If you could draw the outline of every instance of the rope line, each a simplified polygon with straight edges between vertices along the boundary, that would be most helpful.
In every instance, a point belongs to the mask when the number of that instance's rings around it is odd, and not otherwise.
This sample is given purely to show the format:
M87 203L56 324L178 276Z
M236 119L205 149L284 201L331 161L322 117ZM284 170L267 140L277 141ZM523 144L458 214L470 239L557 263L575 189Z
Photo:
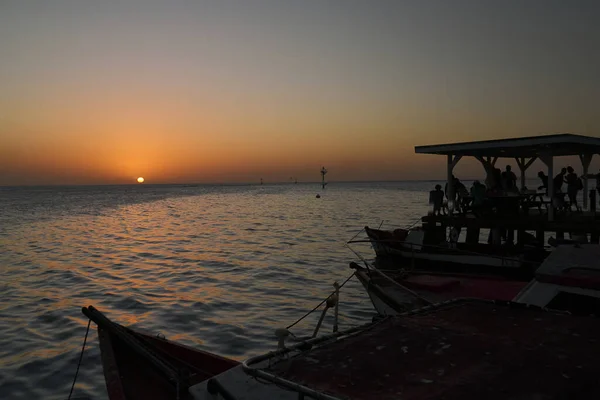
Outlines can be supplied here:
M77 378L85 348L88 335L90 327L91 321L92 320L88 319L88 323L84 339L83 344L78 363L76 371L72 385L68 398L68 400L70 400L72 395Z
M315 311L323 304L333 295L337 292L334 289L334 291L311 310L308 312L295 322L290 325L286 327L286 329L290 329L291 328L300 322L308 316ZM354 273L353 273L339 286L338 290L342 288L354 275Z
M360 235L364 230L364 227L360 229L348 242L350 242Z

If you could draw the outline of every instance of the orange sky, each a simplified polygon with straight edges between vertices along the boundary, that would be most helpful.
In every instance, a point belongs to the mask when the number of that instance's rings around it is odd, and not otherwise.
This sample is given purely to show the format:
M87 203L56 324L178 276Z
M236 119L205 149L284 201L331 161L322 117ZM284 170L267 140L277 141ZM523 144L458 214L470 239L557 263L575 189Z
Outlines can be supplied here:
M132 183L141 175L150 183L234 182L287 181L292 176L301 181L317 181L323 164L330 170L329 180L444 179L444 158L413 155L415 145L569 132L594 136L600 133L598 69L599 29L590 10L532 1L526 8L510 1L488 7L458 0L451 8L441 1L436 7L391 2L372 7L353 1L341 8L316 2L301 5L264 0L252 5L189 4L172 6L150 0L143 2L88 4L67 0L56 3L6 1L0 9L0 185ZM462 175L481 176L479 165L467 161L457 167Z

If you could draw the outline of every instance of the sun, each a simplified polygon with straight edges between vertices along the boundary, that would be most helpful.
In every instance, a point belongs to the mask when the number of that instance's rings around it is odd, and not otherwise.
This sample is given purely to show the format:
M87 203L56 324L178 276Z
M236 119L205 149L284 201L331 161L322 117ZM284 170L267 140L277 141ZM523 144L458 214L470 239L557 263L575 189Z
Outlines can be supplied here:
M137 180L138 183L142 183L144 182L144 178L142 177L138 177Z

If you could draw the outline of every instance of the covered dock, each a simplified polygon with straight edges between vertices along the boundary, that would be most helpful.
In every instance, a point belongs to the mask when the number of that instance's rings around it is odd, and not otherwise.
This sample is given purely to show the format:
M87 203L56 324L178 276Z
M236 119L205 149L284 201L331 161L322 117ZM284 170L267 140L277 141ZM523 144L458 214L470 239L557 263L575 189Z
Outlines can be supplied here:
M445 155L447 160L448 199L454 199L453 170L462 157L469 156L476 158L481 163L488 174L494 169L498 158L508 158L515 159L520 170L521 188L525 186L525 173L535 160L539 159L547 166L548 184L548 194L555 193L553 180L554 174L554 158L565 156L578 156L581 162L583 170L582 176L587 176L590 163L595 154L600 154L600 138L571 134L556 134L552 135L468 142L421 146L415 146L415 153ZM584 210L588 205L588 194L589 190L588 179L583 179L583 202ZM551 201L548 210L548 221L553 221L555 216L555 203ZM452 213L453 204L449 204Z
M543 241L544 232L556 232L557 238L563 238L565 232L590 235L591 242L598 243L600 234L600 221L595 212L595 205L591 207L593 211L557 213L554 184L554 158L566 156L578 156L581 162L583 172L581 176L583 185L583 208L587 211L589 200L588 170L594 154L600 154L600 138L570 134L556 134L552 135L433 145L415 147L416 154L434 154L447 156L447 181L448 215L429 215L422 218L424 223L467 228L467 240L476 240L480 229L507 229L512 238L514 232L535 231L537 237ZM548 196L547 211L538 209L522 210L517 214L476 216L456 213L454 203L453 170L459 161L466 156L474 157L480 162L489 177L493 173L498 158L508 158L515 159L520 171L520 189L525 189L526 171L538 158L546 165L548 178L547 191Z

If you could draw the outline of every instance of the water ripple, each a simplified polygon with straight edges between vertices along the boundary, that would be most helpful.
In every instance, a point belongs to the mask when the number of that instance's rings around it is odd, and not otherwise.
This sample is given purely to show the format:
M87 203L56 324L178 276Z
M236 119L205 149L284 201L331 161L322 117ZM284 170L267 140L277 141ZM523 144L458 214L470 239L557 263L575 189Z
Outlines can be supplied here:
M80 306L92 304L119 322L224 355L240 359L275 348L274 330L289 325L331 292L333 281L342 282L351 272L347 265L355 256L342 245L365 225L378 225L384 219L397 226L411 224L425 210L426 194L432 183L333 184L316 200L317 185L235 186L144 186L57 188L22 188L3 190L0 200L0 366L0 391L3 399L64 399L68 394L87 325ZM96 334L91 332L74 395L80 399L106 399ZM359 283L350 281L341 291L340 326L347 326L367 321L374 314ZM314 314L293 329L296 335L309 335L318 317ZM323 328L331 329L332 317L327 315ZM366 245L356 248L369 257L371 253Z

